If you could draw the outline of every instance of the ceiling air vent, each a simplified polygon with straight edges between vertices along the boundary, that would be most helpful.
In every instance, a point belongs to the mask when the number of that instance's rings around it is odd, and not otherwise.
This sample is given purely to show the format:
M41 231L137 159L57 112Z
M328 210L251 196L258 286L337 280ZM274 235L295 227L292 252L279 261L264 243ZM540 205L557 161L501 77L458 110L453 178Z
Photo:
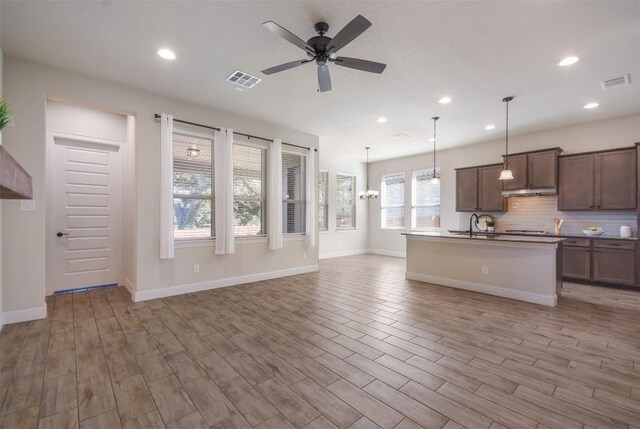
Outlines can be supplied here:
M237 86L235 87L241 89L247 88L251 88L258 84L262 80L259 78L246 73L239 70L234 71L226 80L230 82Z
M392 137L396 139L402 140L406 140L411 139L411 136L407 134L403 133L397 133L399 134L394 134Z
M616 77L606 80L601 81L601 86L603 90L607 90L618 87L630 85L630 75L626 73L625 75Z

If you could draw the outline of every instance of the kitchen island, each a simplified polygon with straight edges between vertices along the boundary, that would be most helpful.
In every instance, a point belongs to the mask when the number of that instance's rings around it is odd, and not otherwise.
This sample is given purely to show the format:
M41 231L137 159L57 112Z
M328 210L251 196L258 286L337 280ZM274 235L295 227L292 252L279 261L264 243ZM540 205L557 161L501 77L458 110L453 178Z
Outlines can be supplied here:
M406 240L406 278L429 283L473 291L555 307L562 282L561 246L563 239L552 237L506 236L496 236L427 232L404 233Z

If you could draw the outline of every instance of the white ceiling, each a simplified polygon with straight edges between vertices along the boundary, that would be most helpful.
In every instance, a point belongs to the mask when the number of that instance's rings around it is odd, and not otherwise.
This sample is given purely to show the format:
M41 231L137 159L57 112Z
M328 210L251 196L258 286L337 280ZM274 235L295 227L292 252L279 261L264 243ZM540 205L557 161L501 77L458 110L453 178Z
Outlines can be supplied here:
M297 1L129 2L17 2L2 0L1 41L5 54L113 81L320 135L324 150L337 150L346 157L364 158L363 146L372 146L372 161L428 151L432 125L429 118L439 114L438 147L453 147L502 137L505 107L500 100L507 95L516 95L511 110L512 133L517 134L640 113L640 32L640 1L566 2L519 1L507 2ZM272 19L304 39L314 36L313 23L323 20L330 24L330 37L359 13L374 25L339 53L389 64L382 76L331 66L333 92L316 93L316 72L313 63L272 76L263 76L259 70L305 57L304 52L273 35L260 25ZM237 91L225 79L235 68L264 78L253 90ZM632 74L632 85L604 92L598 81L625 73ZM173 62L160 59L155 52L162 47L172 48L179 58ZM556 62L568 55L578 55L582 60L573 66L562 68ZM414 141L398 141L390 136L401 132L414 136ZM589 101L599 101L601 107L588 111L581 107ZM454 98L449 106L436 103L443 94ZM386 124L375 123L379 115L389 118ZM497 125L494 131L483 130L488 122Z

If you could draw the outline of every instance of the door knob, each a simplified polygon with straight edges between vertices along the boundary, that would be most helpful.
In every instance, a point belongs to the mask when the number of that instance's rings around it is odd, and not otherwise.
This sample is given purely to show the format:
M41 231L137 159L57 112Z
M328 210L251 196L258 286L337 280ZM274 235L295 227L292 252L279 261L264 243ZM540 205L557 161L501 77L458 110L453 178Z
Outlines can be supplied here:
M55 235L58 237L66 236L70 234L66 233L59 232Z

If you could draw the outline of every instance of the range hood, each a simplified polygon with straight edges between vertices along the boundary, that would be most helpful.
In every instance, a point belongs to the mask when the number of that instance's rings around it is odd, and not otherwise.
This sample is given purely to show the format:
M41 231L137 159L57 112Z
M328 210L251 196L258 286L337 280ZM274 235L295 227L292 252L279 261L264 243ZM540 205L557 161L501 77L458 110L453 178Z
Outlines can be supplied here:
M557 195L558 192L556 188L524 188L526 189L508 190L502 191L502 197L521 197L534 196Z

